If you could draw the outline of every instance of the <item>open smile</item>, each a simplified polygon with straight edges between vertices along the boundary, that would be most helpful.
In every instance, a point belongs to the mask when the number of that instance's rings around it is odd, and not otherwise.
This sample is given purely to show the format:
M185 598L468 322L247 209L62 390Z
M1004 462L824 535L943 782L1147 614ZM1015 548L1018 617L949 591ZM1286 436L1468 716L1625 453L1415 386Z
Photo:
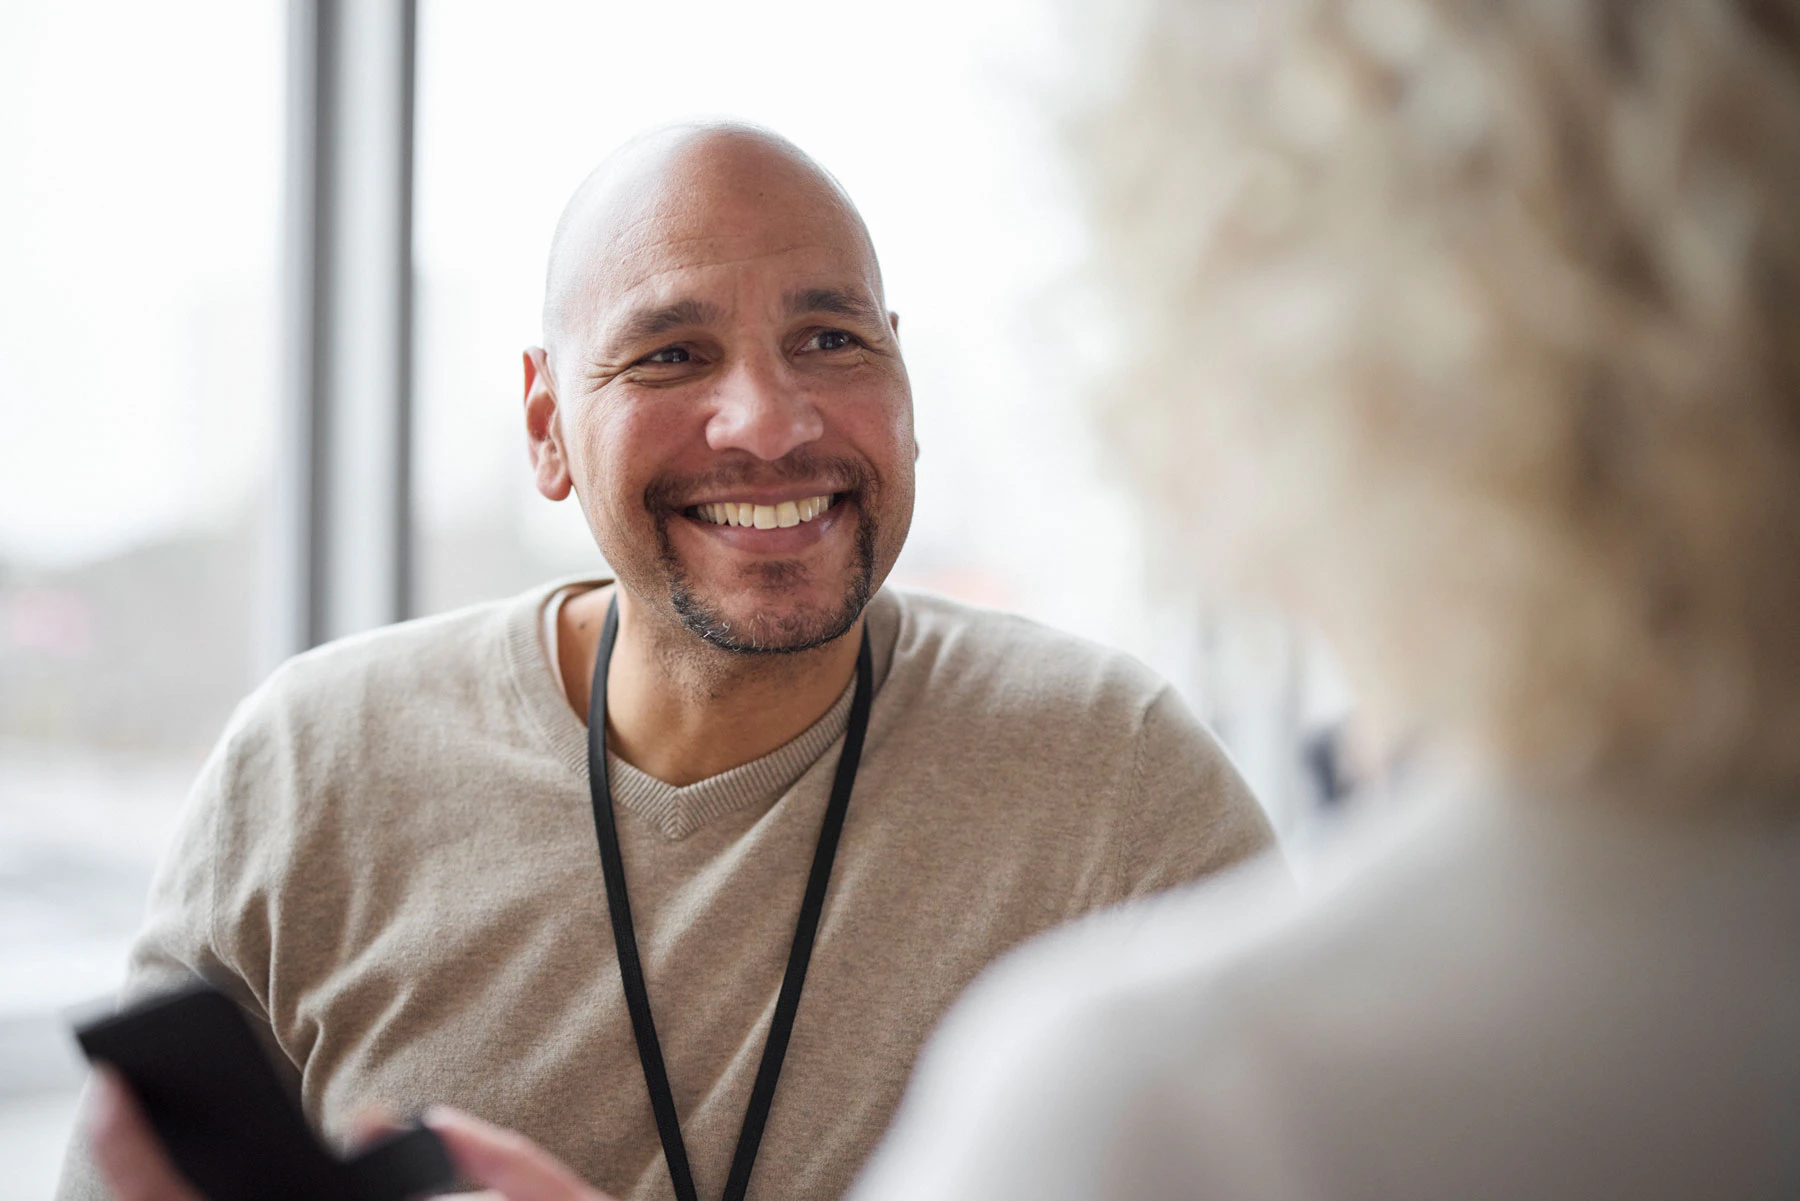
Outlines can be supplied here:
M743 497L691 504L679 510L688 529L717 545L760 558L803 555L834 539L833 535L841 525L854 524L856 491L824 492L803 496L765 492L748 499Z
M839 494L824 494L767 504L748 501L725 501L700 504L685 510L686 515L698 521L719 526L744 527L762 530L790 528L813 521L832 507L839 498Z

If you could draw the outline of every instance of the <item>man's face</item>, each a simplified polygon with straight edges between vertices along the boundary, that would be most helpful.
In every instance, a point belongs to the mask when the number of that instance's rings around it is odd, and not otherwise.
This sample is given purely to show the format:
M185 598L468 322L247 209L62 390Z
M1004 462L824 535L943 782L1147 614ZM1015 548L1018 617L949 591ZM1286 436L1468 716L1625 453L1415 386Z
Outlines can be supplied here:
M647 204L594 258L578 314L547 354L568 474L601 549L633 599L674 618L714 645L741 652L795 651L834 639L849 629L894 562L911 521L914 448L910 392L891 317L883 310L875 263L858 225L800 180L744 181L727 171L724 179Z

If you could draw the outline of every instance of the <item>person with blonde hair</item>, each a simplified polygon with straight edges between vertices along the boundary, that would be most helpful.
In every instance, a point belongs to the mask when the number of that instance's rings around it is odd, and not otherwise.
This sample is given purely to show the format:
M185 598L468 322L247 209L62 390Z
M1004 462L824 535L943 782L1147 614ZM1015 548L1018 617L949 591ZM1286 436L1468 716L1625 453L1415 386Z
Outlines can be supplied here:
M1186 558L1280 599L1329 635L1390 747L1408 747L1407 805L1356 837L1303 898L1267 903L1255 872L1054 933L994 970L963 999L927 1052L888 1140L862 1178L857 1201L993 1199L1730 1199L1800 1196L1800 10L1794 0L1150 0L1121 20L1111 56L1088 41L1096 74L1075 129L1101 280L1118 323L1105 424Z
M1302 897L1285 896L1269 863L1081 922L1018 951L976 983L929 1045L888 1138L857 1184L854 1201L1230 1198L1235 1201L1771 1198L1800 1196L1800 3L1785 0L1143 0L1082 42L1091 77L1077 126L1099 273L1117 322L1102 421L1184 559L1280 599L1327 634L1358 685L1369 727L1408 753L1407 803L1356 835ZM440 1123L470 1169L518 1201L594 1196L526 1145L452 1115Z

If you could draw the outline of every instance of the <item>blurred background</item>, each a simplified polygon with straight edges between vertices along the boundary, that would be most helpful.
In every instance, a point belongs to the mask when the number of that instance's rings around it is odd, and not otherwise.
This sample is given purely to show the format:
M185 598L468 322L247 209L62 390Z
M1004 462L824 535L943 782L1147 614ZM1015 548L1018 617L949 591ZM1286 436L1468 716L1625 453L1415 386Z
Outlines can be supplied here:
M338 10L327 0L0 0L0 992L0 1200L49 1195L80 1076L65 1016L116 987L155 860L194 772L233 706L281 656L334 633L505 595L555 575L602 569L576 508L546 503L530 486L520 420L520 350L537 340L543 258L559 208L586 172L617 143L649 125L689 116L728 116L772 125L833 170L862 207L881 254L913 381L920 441L918 512L896 581L1017 612L1131 652L1173 680L1232 750L1301 867L1347 790L1340 730L1349 700L1312 640L1271 620L1165 584L1124 490L1097 459L1071 376L1080 315L1059 300L1083 247L1058 175L1043 83L1065 52L1043 7L1024 0L911 0L903 5L421 0ZM319 32L355 12L398 15L322 55ZM356 242L356 206L373 204L371 241ZM373 294L393 302L367 321L349 313ZM313 268L329 251L344 265L331 282ZM383 285L380 239L399 248Z

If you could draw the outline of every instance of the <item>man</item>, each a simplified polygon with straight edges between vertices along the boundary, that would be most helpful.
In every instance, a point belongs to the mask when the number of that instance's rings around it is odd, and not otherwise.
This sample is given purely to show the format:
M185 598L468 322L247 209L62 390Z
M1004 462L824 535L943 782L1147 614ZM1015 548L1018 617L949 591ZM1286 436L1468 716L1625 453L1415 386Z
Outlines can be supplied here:
M525 354L525 418L539 491L554 501L574 493L618 582L582 581L348 640L295 659L243 707L203 775L132 963L131 994L199 972L232 991L291 1065L307 1114L339 1137L357 1109L448 1103L530 1135L592 1182L625 1199L671 1196L671 1160L684 1157L699 1197L719 1196L732 1169L834 785L848 771L850 796L797 1012L748 1186L755 1197L838 1197L888 1122L921 1041L957 993L991 959L1033 933L1089 910L1206 874L1268 845L1269 829L1225 757L1172 692L1128 659L1003 615L880 589L909 528L915 454L908 380L869 235L841 188L793 146L762 131L709 125L640 138L607 162L570 202L550 254L542 347ZM595 846L614 830L645 992L628 1001L630 951ZM588 770L589 694L604 700L605 780ZM653 1060L664 1062L670 1110L659 1129ZM99 1195L79 1164L60 1195Z

